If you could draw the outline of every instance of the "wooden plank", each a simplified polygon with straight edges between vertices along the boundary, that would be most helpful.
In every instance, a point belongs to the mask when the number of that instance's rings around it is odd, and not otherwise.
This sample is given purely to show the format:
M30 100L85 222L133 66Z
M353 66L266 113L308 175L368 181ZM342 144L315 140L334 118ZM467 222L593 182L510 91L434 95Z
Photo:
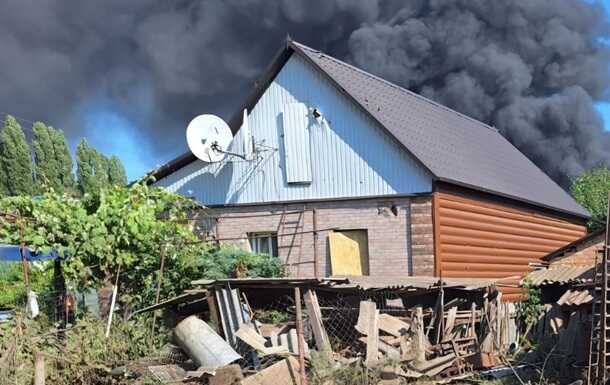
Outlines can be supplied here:
M366 335L367 339L366 358L365 363L367 367L374 367L378 362L378 345L379 339L378 330L378 311L374 302L365 301L364 305L366 308Z
M379 340L378 343L378 347L379 351L387 355L387 358L394 360L400 360L401 356L400 350L388 344L381 340ZM358 339L360 341L368 345L368 338L367 336L363 336Z
M258 351L263 352L266 350L266 342L265 338L258 334L252 325L248 324L242 324L240 328L235 332L235 336L239 338L247 344Z
M288 358L276 363L251 376L245 378L241 383L243 385L301 385L299 377L299 365L297 360L292 357L288 357Z
M429 377L435 376L445 369L451 366L456 358L455 354L452 353L445 356L441 356L430 360L421 362L415 361L412 362L411 365L414 369L423 374Z
M370 301L361 301L359 308L359 314L357 322L355 329L362 334L366 335L368 328L368 321L370 317L369 314L371 308L375 309L375 303Z
M406 334L409 329L411 325L399 319L388 314L380 314L378 320L379 324L379 328L383 331L396 337Z
M332 350L328 336L322 322L322 315L315 291L309 289L304 295L304 299L308 314L310 324L313 333L316 346L321 352L331 352Z
M329 234L329 240L331 265L332 275L350 275L355 276L368 275L368 238L366 230L352 230L348 231L334 231Z
M244 378L242 372L241 367L236 364L233 364L217 369L214 375L208 377L208 385L230 385L238 383Z
M447 340L452 338L453 329L455 324L456 317L457 311L457 307L453 306L455 307L450 308L447 314L447 318L443 335L443 340Z
M288 344L286 341L286 344L281 346L266 347L266 342L265 338L258 334L252 325L248 324L242 324L242 326L235 332L235 336L240 339L253 348L264 355L288 353Z
M426 360L425 351L426 346L425 341L424 327L423 320L423 310L421 306L416 307L415 319L416 327L414 331L415 333L414 342L415 340L415 361L419 362L423 362Z

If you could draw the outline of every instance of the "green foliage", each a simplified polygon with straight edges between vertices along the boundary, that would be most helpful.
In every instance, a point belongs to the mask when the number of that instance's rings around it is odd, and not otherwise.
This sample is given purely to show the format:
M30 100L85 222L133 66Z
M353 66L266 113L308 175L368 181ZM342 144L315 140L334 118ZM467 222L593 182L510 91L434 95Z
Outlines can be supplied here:
M391 362L383 363L372 368L367 368L361 360L356 361L350 364L337 365L335 362L331 362L324 354L312 350L311 354L309 378L309 383L313 385L321 385L330 384L341 385L364 384L376 384L380 382L382 369L387 366L392 366L396 364Z
M113 155L108 161L108 179L110 184L113 185L123 186L127 185L127 177L125 169L122 162L118 157Z
M33 365L35 351L44 354L46 367L46 383L57 385L124 385L136 383L129 376L140 376L140 384L152 384L147 372L143 367L127 365L127 375L120 377L112 376L110 370L151 354L153 345L150 327L145 327L140 323L125 321L119 318L114 320L110 338L105 338L104 333L105 325L103 321L85 318L78 320L74 326L62 334L49 325L39 320L23 320L20 316L14 321L0 324L0 350L3 354L0 364L0 384L30 385L33 377Z
M97 152L91 147L90 147L85 139L81 139L77 147L76 153L77 173L77 181L79 190L83 194L89 192L93 193L99 191L100 184L99 186L96 176L96 165L98 161L96 156Z
M518 311L520 315L522 321L524 325L528 328L534 325L538 322L542 310L542 306L541 293L540 288L536 287L527 279L522 286L527 290L527 300L518 303Z
M40 122L35 122L33 125L34 137L32 143L34 154L34 167L37 184L43 188L51 188L60 191L57 187L62 187L59 178L59 169L56 158L52 140L49 128Z
M32 165L29 145L26 140L25 135L21 127L15 118L9 115L6 115L3 129L0 132L0 167L3 171L1 176L5 180L1 183L6 194L10 195L29 194L33 193L33 180Z
M39 121L33 124L34 137L32 143L34 151L34 163L36 180L41 192L50 189L60 193L73 190L74 185L74 178L72 172L72 162L68 147L64 136L63 131L48 127Z
M50 126L49 131L53 145L56 161L57 161L59 176L63 189L57 189L58 192L71 191L75 188L75 182L73 172L73 162L65 137L64 132L60 129L54 129Z
M0 217L0 243L19 244L19 226L23 222L25 244L37 251L56 251L63 257L70 257L62 263L63 274L71 284L80 289L103 286L106 282L114 282L120 267L119 280L119 299L127 309L151 304L154 299L161 253L165 253L164 277L160 295L165 298L179 294L186 288L190 287L190 281L200 278L225 278L231 276L273 277L283 274L283 269L278 259L265 255L258 255L236 249L216 248L200 241L192 229L188 217L189 213L198 208L193 201L163 189L135 183L132 187L115 187L104 189L98 194L87 194L81 199L65 194L47 193L35 198L23 196L0 199L0 211L9 212L28 219L13 221Z
M608 201L608 194L610 190L610 170L606 167L598 167L585 172L573 181L571 188L571 192L576 201L588 210L592 216L588 224L589 229L592 231L605 227Z
M24 306L26 302L26 291L23 282L23 268L21 262L0 262L0 309L12 309ZM51 303L53 299L53 274L52 263L45 262L30 264L29 274L30 286L38 295L38 301L43 311L50 310Z
M220 279L228 277L277 277L285 275L284 268L279 259L265 254L257 254L251 253L231 247L208 249L201 262L201 278L214 279Z
M268 310L261 310L255 312L255 316L256 320L264 323L268 323L276 325L288 321L292 318L290 314L284 311L273 309Z

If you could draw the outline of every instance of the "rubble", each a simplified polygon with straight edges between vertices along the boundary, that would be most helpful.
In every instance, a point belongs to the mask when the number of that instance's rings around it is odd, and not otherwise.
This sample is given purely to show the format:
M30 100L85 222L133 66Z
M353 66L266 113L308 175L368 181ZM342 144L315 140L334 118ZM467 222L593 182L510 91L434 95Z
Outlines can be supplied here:
M226 385L238 382L247 385L282 384L300 384L306 382L299 361L306 367L316 364L312 360L313 352L327 360L333 368L339 365L358 365L378 371L382 383L393 383L425 377L444 383L473 374L476 369L497 366L499 356L513 340L515 323L514 305L501 302L501 295L488 287L462 289L441 284L422 287L397 286L390 288L364 289L337 279L326 281L238 279L206 282L199 291L206 294L207 316L219 331L214 331L207 323L192 315L177 324L174 334L179 345L199 369L182 373L173 368L151 368L150 371L173 373L173 377L206 379L209 384ZM305 311L300 314L300 291L295 287L302 289ZM272 302L281 300L284 304L275 308ZM301 328L303 337L300 350L299 335ZM265 313L269 306L276 310ZM319 302L322 294L324 306Z

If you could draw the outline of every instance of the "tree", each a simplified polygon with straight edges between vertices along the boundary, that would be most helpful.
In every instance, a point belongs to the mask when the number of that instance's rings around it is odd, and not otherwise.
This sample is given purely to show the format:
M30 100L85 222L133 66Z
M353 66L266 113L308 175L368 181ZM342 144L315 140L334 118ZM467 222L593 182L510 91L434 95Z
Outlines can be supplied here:
M57 162L57 166L59 171L59 177L63 190L58 191L72 191L75 186L73 171L73 161L65 137L64 132L60 129L55 129L50 126L49 131L53 145L55 157Z
M60 174L59 165L55 153L53 141L51 134L51 128L40 122L35 122L33 125L34 136L32 141L32 145L34 152L34 166L36 181L41 191L46 191L46 189L51 188L56 191L63 192L63 185L60 178Z
M610 190L610 170L606 167L598 167L593 169L586 171L573 181L571 188L571 192L576 201L591 213L591 218L588 224L589 230L593 231L605 227L608 204L608 194Z
M274 276L283 274L281 263L277 258L262 255L254 256L250 253L226 251L219 253L215 245L202 242L192 230L192 221L188 218L192 211L200 209L193 201L162 189L141 184L135 184L129 188L116 186L102 189L100 193L77 198L65 194L47 193L38 198L23 196L0 199L0 211L13 213L28 219L12 221L0 216L0 242L18 244L20 221L24 227L25 244L37 251L56 250L61 256L70 257L62 262L62 271L69 282L79 288L95 287L116 279L118 273L120 302L127 308L151 304L154 299L161 253L165 253L165 270L161 295L166 297L177 295L190 286L190 280L204 277L207 270L214 276L228 275L238 267L242 273L245 266L247 275Z
M34 185L33 180L32 163L30 149L23 131L16 119L10 115L6 115L4 127L0 132L0 166L3 170L4 185L9 195L25 195L32 194Z
M109 160L108 165L108 175L109 183L112 185L124 186L127 185L127 178L125 169L122 162L118 157L113 155Z

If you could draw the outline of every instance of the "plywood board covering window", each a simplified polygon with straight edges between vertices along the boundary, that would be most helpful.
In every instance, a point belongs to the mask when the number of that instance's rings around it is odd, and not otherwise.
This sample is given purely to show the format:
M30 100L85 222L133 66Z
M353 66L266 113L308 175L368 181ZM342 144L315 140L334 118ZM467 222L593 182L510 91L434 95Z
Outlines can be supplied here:
M344 231L334 231L329 234L329 241L332 275L369 275L369 269L368 236L367 230L346 230Z
M309 120L310 118L308 108L302 103L289 103L284 106L284 110L282 116L285 165L285 172L288 184L312 183L312 174L309 131Z

